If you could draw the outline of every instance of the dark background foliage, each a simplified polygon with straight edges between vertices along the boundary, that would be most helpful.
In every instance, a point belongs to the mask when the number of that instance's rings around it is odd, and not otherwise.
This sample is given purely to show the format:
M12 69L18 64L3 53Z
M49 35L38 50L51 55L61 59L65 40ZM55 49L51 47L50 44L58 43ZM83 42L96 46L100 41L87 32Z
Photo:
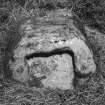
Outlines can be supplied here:
M101 32L104 33L105 33L105 1L103 0L77 0L79 1L75 2L75 4L73 8L73 11L77 16L83 23L84 24L87 26L92 27L90 28L96 29Z
M9 13L11 16L11 14L15 16L15 15L19 15L16 12L18 11L19 12L19 8L20 8L22 12L23 8L29 15L30 13L30 12L33 8L34 10L39 9L40 11L47 10L45 11L49 10L60 9L67 8L71 9L71 7L73 12L81 22L87 26L92 27L90 28L96 29L101 32L104 33L105 33L105 1L103 0L0 0L0 7L5 9L1 10L0 8L0 22L1 24L5 23L6 24L9 20L10 18ZM16 20L19 17L15 17ZM13 11L15 11L14 15L13 12ZM18 9L17 11L14 10Z

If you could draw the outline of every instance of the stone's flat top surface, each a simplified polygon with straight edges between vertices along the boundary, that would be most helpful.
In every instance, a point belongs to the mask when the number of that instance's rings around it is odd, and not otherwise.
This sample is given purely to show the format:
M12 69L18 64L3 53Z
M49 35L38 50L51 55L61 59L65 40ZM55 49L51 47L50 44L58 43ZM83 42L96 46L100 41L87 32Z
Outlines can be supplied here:
M68 40L70 41L74 38L78 36L75 36L74 32L70 32L70 31L67 26L53 25L55 26L51 25L49 26L41 26L39 29L34 30L34 33L28 36L27 35L23 37L19 43L18 44L18 45L17 50L15 50L15 55L16 53L20 56L22 57L23 56L27 54L32 53L36 51L50 51L56 48L58 48L62 46L62 47L64 46L66 41ZM23 52L22 50L21 55L19 55L19 53L17 51L19 51L18 49L23 49ZM41 28L42 27L42 30ZM41 34L43 35L40 35ZM30 36L32 37L29 37Z
M25 34L22 40L20 45L24 45L25 46L28 42L30 43L34 43L34 44L37 50L41 45L44 49L44 47L46 48L50 48L48 47L46 47L46 45L48 46L49 43L50 47L52 43L52 46L55 42L57 43L56 39L57 40L66 40L71 39L75 37L79 37L78 36L85 40L85 39L81 33L76 28L73 24L73 20L71 19L72 15L70 10L62 9L61 10L57 10L53 11L50 13L50 12L45 16L44 17L32 18L32 21L31 19L24 22L21 26L21 30L24 31L24 35ZM37 45L39 45L39 46L37 49Z

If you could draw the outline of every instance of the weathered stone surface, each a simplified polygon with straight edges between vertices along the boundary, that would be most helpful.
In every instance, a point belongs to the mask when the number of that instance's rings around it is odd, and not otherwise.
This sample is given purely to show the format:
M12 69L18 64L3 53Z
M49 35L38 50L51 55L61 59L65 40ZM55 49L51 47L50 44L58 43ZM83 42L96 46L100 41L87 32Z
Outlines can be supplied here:
M75 56L75 64L77 67L79 72L83 73L87 73L91 72L94 73L96 68L96 66L93 60L93 55L92 53L86 44L84 36L74 27L71 19L69 18L71 17L70 13L66 11L59 10L48 14L47 16L30 20L25 21L25 23L21 25L21 35L23 35L22 39L21 40L14 51L14 58L17 60L15 61L20 60L22 59L24 63L23 66L26 66L26 67L22 74L15 74L17 73L16 69L13 70L14 78L20 81L24 82L28 80L27 77L29 78L29 71L30 71L28 61L26 60L25 56L31 54L35 52L36 53L45 52L45 53L53 51L55 49L60 49L65 48L65 47L74 52ZM68 69L72 70L71 71L71 74L69 79L70 81L70 85L72 82L72 80L74 76L73 74L73 70L72 65ZM66 61L68 62L66 63L60 63L60 61L64 61L62 60L58 60L58 65L60 64L61 69L62 68L61 65L67 64L72 62ZM19 67L18 64L22 65L21 61L20 61L15 64ZM52 84L56 87L57 86L62 87L59 85L63 84L57 85L59 81L55 84ZM47 82L48 85L47 86L51 83L52 80ZM69 59L69 57L65 58L64 56L64 60L66 59ZM12 61L10 64L14 65L14 63ZM58 76L59 78L60 74L58 71ZM67 69L67 67L66 65L64 69ZM69 85L66 87L70 87ZM57 74L57 71L56 73L53 74ZM60 59L60 58L61 57L57 58ZM11 67L14 68L14 67L15 66ZM71 67L72 69L70 69ZM50 80L49 78L48 80ZM64 88L66 88L65 86ZM51 76L50 77L51 79ZM44 83L45 85L45 82Z

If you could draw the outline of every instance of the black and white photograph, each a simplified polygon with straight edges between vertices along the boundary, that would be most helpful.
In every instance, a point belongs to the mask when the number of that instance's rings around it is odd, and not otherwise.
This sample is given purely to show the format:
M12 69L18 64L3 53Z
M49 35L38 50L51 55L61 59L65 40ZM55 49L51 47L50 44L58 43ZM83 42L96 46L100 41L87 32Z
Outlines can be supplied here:
M105 105L105 0L0 0L0 105Z

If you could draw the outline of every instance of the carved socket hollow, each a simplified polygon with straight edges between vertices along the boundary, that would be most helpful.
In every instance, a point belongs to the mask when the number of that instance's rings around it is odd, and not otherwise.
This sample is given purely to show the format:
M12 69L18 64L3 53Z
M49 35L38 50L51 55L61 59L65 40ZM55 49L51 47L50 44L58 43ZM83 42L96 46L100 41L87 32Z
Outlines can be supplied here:
M73 77L74 79L73 67L71 53L73 56L72 50L70 53L70 50L65 50L65 51L61 49L56 49L58 50L55 50L51 52L43 53L45 52L39 53L34 53L26 56L26 59L28 59L27 63L28 63L32 76L33 75L39 78L40 77L46 76L46 79L43 79L41 80L43 85L44 85L44 87L56 88L67 89L73 88L72 83Z

